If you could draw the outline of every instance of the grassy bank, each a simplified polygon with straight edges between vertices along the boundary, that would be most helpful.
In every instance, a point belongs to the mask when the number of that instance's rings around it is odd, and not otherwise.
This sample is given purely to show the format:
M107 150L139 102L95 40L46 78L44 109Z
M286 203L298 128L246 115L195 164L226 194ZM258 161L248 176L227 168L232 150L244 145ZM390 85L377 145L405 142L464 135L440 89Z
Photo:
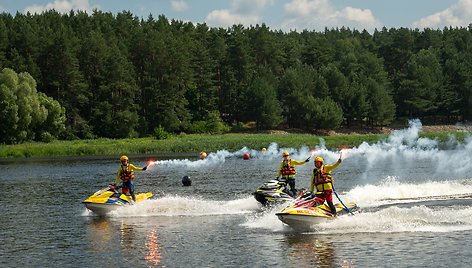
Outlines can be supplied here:
M49 143L30 143L15 145L0 145L0 158L22 158L41 157L74 156L114 155L125 154L151 154L180 153L197 153L201 151L212 152L224 149L230 151L237 151L245 146L251 149L259 149L263 147L268 147L270 143L275 142L281 147L299 148L303 146L308 146L313 147L320 144L320 138L324 139L325 144L327 148L353 147L359 145L364 141L371 144L387 137L387 135L381 134L357 134L326 136L319 136L308 134L235 134L213 135L198 135L180 135L164 140L156 140L153 138L121 139L117 140L111 139L82 140L68 141L57 141ZM463 141L467 134L462 132L437 132L424 134L421 136L439 140L443 142L448 140L450 135L454 135L458 141Z

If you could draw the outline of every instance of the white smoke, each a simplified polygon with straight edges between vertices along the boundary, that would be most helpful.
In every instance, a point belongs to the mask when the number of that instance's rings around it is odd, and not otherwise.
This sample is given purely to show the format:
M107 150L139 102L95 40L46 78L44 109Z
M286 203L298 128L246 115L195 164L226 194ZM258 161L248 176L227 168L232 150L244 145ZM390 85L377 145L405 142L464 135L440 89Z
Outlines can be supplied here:
M359 176L367 182L380 181L386 177L378 177L378 170L388 170L390 176L395 176L399 179L415 180L417 173L427 174L436 179L464 178L472 175L472 137L467 137L464 142L458 142L452 135L446 143L442 145L435 139L421 138L422 124L418 119L409 121L409 128L394 131L385 139L373 144L364 142L357 147L342 150L342 158L347 161L342 165L353 165L362 172ZM293 159L302 160L311 155L322 156L326 163L333 163L340 157L340 151L326 148L324 140L320 137L320 143L314 149L304 146L298 149L294 148L279 148L278 144L272 142L266 151L244 147L237 151L232 152L225 150L210 152L204 160L174 159L153 162L159 166L171 166L186 167L194 169L205 168L221 165L229 158L241 158L247 152L252 160L280 160L282 152L288 151ZM448 148L442 150L440 146Z

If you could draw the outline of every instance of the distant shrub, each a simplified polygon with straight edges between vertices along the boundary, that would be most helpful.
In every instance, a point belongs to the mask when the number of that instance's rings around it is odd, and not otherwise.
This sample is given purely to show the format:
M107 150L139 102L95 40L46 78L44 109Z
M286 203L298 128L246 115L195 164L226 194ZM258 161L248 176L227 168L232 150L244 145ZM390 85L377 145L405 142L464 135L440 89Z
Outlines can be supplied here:
M197 121L195 122L194 122L190 125L189 130L190 133L199 134L206 133L208 132L208 128L207 123L206 121Z
M171 134L165 130L162 126L157 126L159 127L154 128L154 138L158 140L163 140L167 139L171 137Z
M56 139L53 135L48 132L42 132L40 135L40 141L47 143L49 143L55 140Z
M210 112L208 117L207 124L210 131L208 132L211 133L216 134L220 134L228 132L230 128L221 118L219 112L215 111L214 112Z
M189 133L199 134L203 133L220 134L228 132L231 128L226 124L223 121L220 117L218 112L216 110L215 112L211 112L209 113L206 121L197 121L193 122L189 128Z

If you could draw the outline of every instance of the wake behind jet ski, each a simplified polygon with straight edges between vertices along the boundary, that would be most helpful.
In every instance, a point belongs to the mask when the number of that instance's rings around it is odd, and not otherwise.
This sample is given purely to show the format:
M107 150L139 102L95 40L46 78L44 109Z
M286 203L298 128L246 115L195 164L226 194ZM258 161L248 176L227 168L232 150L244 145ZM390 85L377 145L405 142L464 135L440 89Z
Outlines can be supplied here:
M134 204L134 201L132 201L132 197L125 194L120 193L118 190L120 187L113 185L109 185L109 186L100 190L96 192L81 203L84 203L86 208L90 210L94 213L100 216L104 216L108 213L118 208ZM140 193L136 194L136 203L144 201L152 197L152 192L147 192L145 193Z
M287 181L283 179L276 180L270 180L262 184L254 193L255 199L263 205L268 205L285 202L289 201L293 201L295 199L290 193L288 186Z
M341 202L334 205L336 209L337 216L334 216L331 212L330 208L325 204L318 204L314 197L312 197L311 193L305 193L292 204L275 215L284 223L296 229L304 228L305 229L310 228L319 223L336 219L338 217L343 217L346 215L352 215L359 212L358 206L353 202L342 204Z

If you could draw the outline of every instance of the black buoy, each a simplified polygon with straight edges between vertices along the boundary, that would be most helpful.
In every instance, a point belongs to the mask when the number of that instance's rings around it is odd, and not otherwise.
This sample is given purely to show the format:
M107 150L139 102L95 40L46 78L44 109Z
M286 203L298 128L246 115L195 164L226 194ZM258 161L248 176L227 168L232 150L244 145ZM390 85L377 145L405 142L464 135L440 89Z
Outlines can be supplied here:
M191 180L189 176L185 176L182 178L182 182L183 186L191 186Z

